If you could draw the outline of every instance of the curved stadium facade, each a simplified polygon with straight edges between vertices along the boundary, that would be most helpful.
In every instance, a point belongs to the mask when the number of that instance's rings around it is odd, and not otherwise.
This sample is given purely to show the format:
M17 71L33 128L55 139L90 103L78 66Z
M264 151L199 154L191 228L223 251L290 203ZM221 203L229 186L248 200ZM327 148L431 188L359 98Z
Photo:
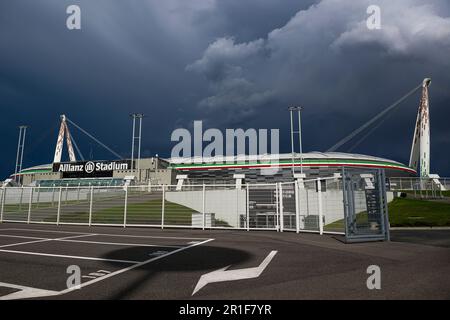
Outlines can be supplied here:
M196 180L206 183L212 181L216 183L225 182L232 179L235 174L244 174L246 182L259 183L285 181L292 181L293 177L293 172L300 173L302 167L306 178L329 177L341 172L342 167L373 168L385 169L387 177L414 176L417 174L415 170L399 162L383 158L357 154L333 152L326 153L316 152L304 153L302 158L297 154L293 160L291 153L267 156L247 156L241 159L240 157L208 158L199 159L191 158L174 158L169 160L172 168L187 175L189 180ZM265 171L271 168L279 168L278 172Z
M299 174L301 166L306 178L329 177L341 172L342 167L371 168L378 168L385 169L387 177L416 176L417 172L413 169L399 162L393 160L365 155L334 152L325 153L317 152L303 153L302 158L297 154L293 160L291 153L275 155L213 158L173 158L169 159L153 158L141 159L139 172L135 169L121 170L112 170L109 175L100 177L93 174L72 175L68 176L63 172L56 171L53 164L40 165L21 170L19 174L24 185L34 184L43 186L47 185L122 185L126 176L134 176L138 182L157 184L175 184L178 175L185 175L190 184L205 183L231 183L235 181L235 174L245 175L245 181L249 183L264 183L288 181L292 181L294 172ZM267 171L276 167L278 171Z

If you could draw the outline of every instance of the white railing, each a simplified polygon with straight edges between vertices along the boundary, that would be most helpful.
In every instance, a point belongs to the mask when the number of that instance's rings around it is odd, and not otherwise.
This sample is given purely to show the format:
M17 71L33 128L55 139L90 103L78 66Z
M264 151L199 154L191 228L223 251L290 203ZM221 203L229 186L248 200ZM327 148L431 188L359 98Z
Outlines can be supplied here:
M387 178L387 189L391 191L395 191L408 193L411 197L424 199L434 199L448 197L450 189L450 178L415 178Z
M90 226L101 225L126 227L130 226L168 228L225 229L289 231L299 232L344 233L343 221L344 217L342 182L340 178L306 180L302 183L298 182L263 184L245 184L238 190L235 185L187 185L178 190L176 185L165 185L66 187L11 187L0 189L0 222L13 222L64 225L86 225Z

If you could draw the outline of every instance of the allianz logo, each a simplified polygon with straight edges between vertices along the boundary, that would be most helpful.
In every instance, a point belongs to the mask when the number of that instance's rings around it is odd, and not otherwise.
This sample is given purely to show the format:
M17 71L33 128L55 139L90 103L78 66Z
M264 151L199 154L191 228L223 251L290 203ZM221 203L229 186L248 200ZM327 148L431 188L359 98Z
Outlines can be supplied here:
M111 163L95 162L90 161L84 164L72 164L68 163L64 164L61 164L58 171L63 172L82 172L91 173L95 171L99 172L104 171L125 170L129 169L128 163L124 163L110 162Z

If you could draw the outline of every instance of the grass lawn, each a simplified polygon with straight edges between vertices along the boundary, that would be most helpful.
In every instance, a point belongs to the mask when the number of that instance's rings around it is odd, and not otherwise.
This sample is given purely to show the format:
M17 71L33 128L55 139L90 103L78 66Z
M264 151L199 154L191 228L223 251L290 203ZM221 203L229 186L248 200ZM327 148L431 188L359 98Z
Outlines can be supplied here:
M450 226L450 203L445 203L433 201L402 198L395 198L388 206L390 223L391 227L400 227L437 226ZM344 231L344 220L342 219L324 226L324 231ZM357 214L357 221L362 222L367 221L367 213L364 212Z
M20 204L5 204L4 207L4 212L9 213L28 213L29 207L29 203L24 203ZM34 209L44 209L57 208L58 204L57 198L53 203L51 202L33 202L31 208ZM88 201L86 200L70 200L66 201L62 200L61 203L62 206L72 204L77 204L88 203Z
M389 205L389 218L391 227L398 227L402 226L406 227L421 226L450 226L450 203L445 203L433 201L402 198L395 198Z
M128 204L127 207L127 223L146 224L161 224L161 217L162 199L156 199L144 202ZM167 201L165 201L165 205L164 224L170 224L191 223L191 215L196 212L196 211L187 207ZM124 215L124 205L119 205L102 208L95 208L95 203L94 205L92 216L92 223L104 223L119 224L123 223ZM89 219L89 213L84 210L79 212L64 213L64 209L62 206L61 222L87 222Z
M436 190L434 191L438 197L439 196L442 192L442 196L446 197L450 197L450 190L443 191L441 192ZM409 194L414 194L414 191L412 190L402 190L398 191L401 192ZM432 193L432 191L431 190L425 191L427 190L422 190L422 194L425 196L426 194L431 195ZM418 196L420 195L420 191L418 190L416 190L416 195Z
M160 225L162 216L162 199L155 199L153 200L137 203L128 203L127 208L127 224L139 224ZM166 200L164 211L164 225L191 225L192 214L198 211ZM92 223L122 224L124 219L124 205L118 205L105 208L96 208L94 203L92 218ZM89 213L84 210L78 212L64 213L64 207L61 208L62 212L60 219L61 222L82 223L87 223L89 220ZM215 226L229 226L226 222L216 219ZM56 217L47 217L46 221L54 221Z
M344 218L340 220L336 221L326 225L324 225L324 231L330 231L345 232ZM356 220L358 225L361 225L367 223L368 219L366 210L365 212L357 213L356 216Z
M344 220L342 219L343 220L339 220L326 225L324 225L324 231L342 232L345 232Z

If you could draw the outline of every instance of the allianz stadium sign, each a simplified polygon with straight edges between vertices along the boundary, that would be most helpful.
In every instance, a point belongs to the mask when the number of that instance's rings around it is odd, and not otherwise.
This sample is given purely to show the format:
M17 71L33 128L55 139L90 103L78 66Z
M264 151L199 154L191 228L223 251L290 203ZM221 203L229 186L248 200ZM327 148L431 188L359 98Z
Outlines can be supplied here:
M64 178L73 178L96 177L113 177L113 171L122 170L131 170L131 161L127 160L123 160L119 161L93 161L81 162L59 163L53 163L53 172L61 172Z

